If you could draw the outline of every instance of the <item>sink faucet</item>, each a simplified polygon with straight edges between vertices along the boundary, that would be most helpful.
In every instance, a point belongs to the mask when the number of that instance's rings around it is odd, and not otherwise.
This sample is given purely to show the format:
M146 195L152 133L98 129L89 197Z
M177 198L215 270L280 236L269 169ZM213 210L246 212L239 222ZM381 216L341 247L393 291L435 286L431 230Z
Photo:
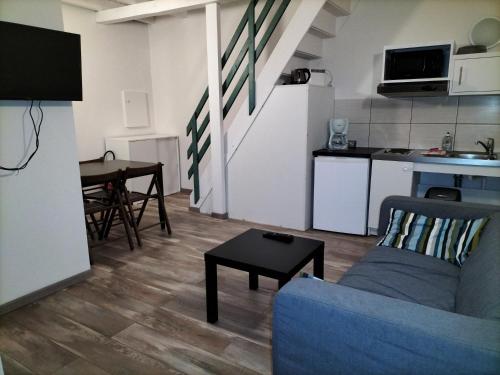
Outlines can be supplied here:
M476 141L476 145L480 145L479 144L484 147L489 156L493 156L494 150L494 139L492 138L487 138L486 140L486 144L483 142L479 140Z

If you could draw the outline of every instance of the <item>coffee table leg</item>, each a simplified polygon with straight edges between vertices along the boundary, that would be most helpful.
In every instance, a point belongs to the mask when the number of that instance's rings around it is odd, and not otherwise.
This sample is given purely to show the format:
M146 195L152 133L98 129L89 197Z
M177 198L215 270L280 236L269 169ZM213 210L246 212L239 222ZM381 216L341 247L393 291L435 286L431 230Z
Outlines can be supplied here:
M250 272L249 275L249 288L252 290L257 290L258 288L258 275L259 274Z
M292 279L290 278L282 278L284 279L279 279L278 282L278 288L280 289L287 283Z
M217 287L217 264L211 260L205 259L206 286L206 302L207 318L207 322L211 323L215 323L218 319L218 310Z
M314 276L321 279L324 279L324 244L316 253L315 257L314 255L313 272Z

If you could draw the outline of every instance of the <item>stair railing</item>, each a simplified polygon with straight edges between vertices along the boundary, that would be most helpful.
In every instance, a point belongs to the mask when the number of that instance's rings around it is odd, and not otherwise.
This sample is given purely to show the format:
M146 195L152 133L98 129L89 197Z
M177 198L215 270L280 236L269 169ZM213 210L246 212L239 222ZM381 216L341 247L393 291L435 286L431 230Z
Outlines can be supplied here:
M248 35L235 61L222 85L222 94L225 94L233 81L245 57L248 56L248 62L223 108L223 119L228 114L248 78L249 116L253 113L256 103L255 65L289 4L291 0L282 0L256 48L256 37L276 0L267 0L256 21L255 20L255 9L259 0L251 0L231 39L227 48L221 59L221 65L223 69L230 57L245 28L248 27ZM210 119L210 115L208 111L199 128L197 122L209 96L207 86L187 126L186 135L191 134L191 143L187 151L188 159L192 157L192 164L188 171L188 177L193 178L194 203L198 203L200 196L199 173L199 165L210 145L210 133L206 138L202 146L198 148L199 143L208 126Z

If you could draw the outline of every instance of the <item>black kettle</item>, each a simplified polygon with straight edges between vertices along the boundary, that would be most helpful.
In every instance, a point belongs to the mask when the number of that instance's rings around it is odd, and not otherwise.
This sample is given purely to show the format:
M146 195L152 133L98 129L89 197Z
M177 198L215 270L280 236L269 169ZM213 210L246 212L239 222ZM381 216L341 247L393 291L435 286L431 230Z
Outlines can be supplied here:
M300 68L302 69L296 69L291 71L291 84L304 84L308 82L311 77L311 73L309 69L305 68Z

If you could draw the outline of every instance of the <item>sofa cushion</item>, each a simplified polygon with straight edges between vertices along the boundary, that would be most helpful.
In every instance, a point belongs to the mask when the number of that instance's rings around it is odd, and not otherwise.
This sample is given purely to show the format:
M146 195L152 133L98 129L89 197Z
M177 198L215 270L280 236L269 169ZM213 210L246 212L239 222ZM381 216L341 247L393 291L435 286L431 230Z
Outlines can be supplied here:
M378 246L371 251L359 262L349 269L339 281L338 284L378 294L420 304L447 311L455 312L455 298L459 280L460 268L440 259L429 257L407 250L401 250L382 246Z
M491 216L489 224L486 227L476 250L474 250L469 258L460 271L459 284L457 291L456 306L456 312L461 314L473 316L478 318L496 320L500 321L500 213L496 213Z
M466 219L430 217L420 214L392 208L386 234L378 244L379 245L409 250L446 260L459 266L462 266L470 251L474 250L477 245L482 230L488 221L488 218L483 218L464 220Z

